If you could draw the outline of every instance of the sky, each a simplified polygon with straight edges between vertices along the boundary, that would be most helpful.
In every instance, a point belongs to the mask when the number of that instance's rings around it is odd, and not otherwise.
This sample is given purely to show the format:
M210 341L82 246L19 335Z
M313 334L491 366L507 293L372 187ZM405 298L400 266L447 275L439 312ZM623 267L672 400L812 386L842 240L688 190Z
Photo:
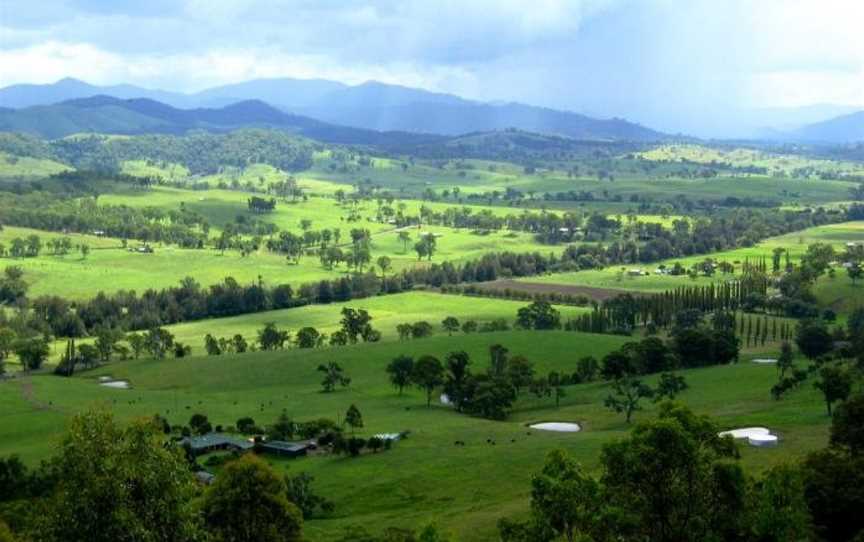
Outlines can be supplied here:
M345 0L0 0L0 87L15 83L46 83L70 76L96 84L130 83L153 88L190 92L216 85L258 78L286 77L331 79L353 84L371 80L420 87L484 101L517 101L608 117L625 117L663 130L704 134L727 133L730 124L768 122L763 109L796 108L824 104L864 107L864 0L382 0L365 2Z

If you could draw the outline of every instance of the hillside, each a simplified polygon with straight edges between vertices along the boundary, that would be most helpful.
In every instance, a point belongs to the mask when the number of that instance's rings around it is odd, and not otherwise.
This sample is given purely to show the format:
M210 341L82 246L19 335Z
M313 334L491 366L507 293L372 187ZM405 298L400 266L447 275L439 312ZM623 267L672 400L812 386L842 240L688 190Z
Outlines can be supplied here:
M824 121L807 125L794 132L793 137L800 140L813 142L836 143L864 142L864 110L846 115L840 116Z

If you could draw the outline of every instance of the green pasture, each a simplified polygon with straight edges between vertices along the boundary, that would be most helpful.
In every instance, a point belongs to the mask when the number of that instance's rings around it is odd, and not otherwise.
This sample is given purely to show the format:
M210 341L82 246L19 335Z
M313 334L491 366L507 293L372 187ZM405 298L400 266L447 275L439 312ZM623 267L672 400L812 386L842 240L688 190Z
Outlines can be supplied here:
M7 177L45 177L65 171L71 170L73 168L52 160L27 157L15 156L5 153L0 152L0 178Z
M69 415L95 405L111 409L122 419L159 413L175 424L185 424L193 413L205 413L214 424L227 426L246 415L263 424L271 422L283 409L298 420L326 417L338 419L352 403L363 412L365 427L358 432L365 437L379 432L410 431L410 436L388 451L352 459L329 456L274 461L278 469L295 474L304 471L314 475L316 490L336 502L333 517L308 521L304 529L310 540L335 540L345 525L386 526L414 526L433 520L465 542L493 539L496 521L502 516L526 513L531 475L540 469L545 455L554 448L565 448L590 470L596 471L601 445L628 434L624 418L602 407L609 388L601 382L567 387L559 409L550 398L539 399L523 392L508 421L491 421L462 415L437 404L427 409L422 393L413 389L400 396L388 384L383 367L397 354L443 356L450 350L463 349L471 355L473 371L483 371L488 363L488 346L498 343L534 361L540 373L551 370L571 372L582 355L600 356L628 340L621 337L575 333L515 331L461 336L457 341L445 335L407 342L388 342L306 351L295 350L227 356L117 362L69 379L39 374L0 382L0 455L16 452L31 464L50 455ZM775 368L742 361L736 365L684 371L690 387L680 398L697 412L709 414L724 428L760 425L769 427L782 438L775 449L742 448L742 462L753 474L772 465L790 462L826 444L828 419L818 393L808 384L778 402L768 392L777 377ZM352 379L351 387L328 394L320 393L318 363L338 361ZM585 429L578 434L559 434L527 429L526 424L539 421L576 421ZM130 380L133 390L114 390L98 386L96 379L100 374ZM656 406L645 403L646 411L635 414L636 421L652 416ZM454 446L456 440L465 441L466 447Z
M729 149L691 144L664 145L636 155L650 161L673 162L691 162L708 165L717 164L725 164L737 167L757 166L766 168L771 172L790 174L795 170L810 169L819 172L859 175L864 174L864 165L854 162L819 159L813 159L798 155L780 154L745 148L735 148Z
M323 267L317 256L303 256L298 264L289 263L285 257L262 248L245 257L237 250L227 250L223 253L213 248L185 249L169 245L154 244L154 253L140 253L122 248L121 240L87 235L69 235L75 245L85 242L92 249L85 259L76 249L66 255L54 255L46 248L35 258L1 258L0 265L22 267L31 297L50 294L75 299L89 298L101 291L134 290L140 292L150 288L162 288L175 285L185 277L192 277L206 287L230 276L242 283L257 281L260 276L268 284L288 283L294 286L314 281L337 278L349 273L344 264L330 270ZM409 229L412 239L406 252L395 231L379 231L373 235L371 248L372 266L379 256L386 255L392 259L392 273L408 268L423 267L445 261L455 262L476 259L488 252L507 250L521 252L535 251L560 253L564 246L539 248L529 234L500 232L478 235L468 231L440 227ZM412 247L421 233L431 232L437 235L437 251L431 261L418 259ZM0 235L0 241L8 248L12 238L38 234L45 245L51 238L64 236L56 233L7 226ZM349 231L344 231L342 241L350 240ZM135 247L141 244L130 240L128 247Z
M736 268L736 273L740 273L742 263L747 260L766 258L770 269L773 248L785 248L794 262L806 251L809 244L819 242L832 244L838 252L842 252L847 242L864 242L864 220L820 226L767 239L751 247L695 256L676 258L651 264L636 264L625 266L613 266L602 269L550 274L542 276L516 279L523 282L586 286L650 292L660 292L686 285L700 285L727 280L733 277L718 272L710 277L700 276L694 280L686 275L673 276L655 274L660 265L671 268L676 262L687 268L707 258L732 263ZM842 268L837 267L835 278L821 277L817 292L823 283L848 284L849 292L856 290ZM649 276L634 276L629 274L629 270L640 270L648 272ZM785 255L781 261L781 267L785 259Z

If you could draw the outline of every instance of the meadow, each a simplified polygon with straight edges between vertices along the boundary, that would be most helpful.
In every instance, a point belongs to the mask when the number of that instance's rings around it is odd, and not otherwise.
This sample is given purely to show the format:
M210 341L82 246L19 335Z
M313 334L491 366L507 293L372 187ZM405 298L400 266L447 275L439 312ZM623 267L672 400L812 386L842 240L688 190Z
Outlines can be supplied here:
M598 270L586 270L574 272L548 274L543 276L519 278L517 282L584 286L643 292L660 292L688 285L701 285L728 280L729 276L718 272L709 277L702 275L695 279L685 275L676 276L656 274L655 270L664 264L668 269L678 262L686 269L709 258L719 262L725 261L734 265L739 274L742 262L748 259L752 261L765 258L770 268L773 249L782 248L789 252L791 261L797 262L810 244L818 242L831 244L837 252L842 252L848 242L864 243L864 220L821 226L766 239L752 247L716 252L711 254L677 258L645 265L613 266ZM841 268L836 270L836 278L821 277L816 291L830 291L838 287L847 292L855 292L857 288ZM649 276L632 276L627 271L636 269L648 272ZM786 261L784 256L781 265Z
M457 343L445 334L407 342L386 342L325 349L162 360L116 362L68 379L41 374L0 382L0 454L19 453L31 464L50 454L69 414L91 407L109 408L122 419L159 413L174 423L184 424L193 413L205 413L214 424L231 425L240 417L250 416L260 423L272 422L283 409L298 421L322 417L338 419L351 403L359 406L366 424L359 433L366 436L380 432L411 431L391 450L354 459L321 455L293 461L273 460L279 469L292 474L307 472L316 477L315 490L336 502L334 516L307 522L306 535L316 540L334 540L344 526L352 524L413 526L433 520L461 540L478 541L492 537L498 517L526 512L531 475L539 469L547 452L564 447L591 471L597 469L599 452L605 442L625 436L629 428L622 417L602 407L608 388L603 383L568 386L558 409L550 398L539 399L523 392L510 419L502 422L469 417L439 405L427 408L421 391L407 389L402 397L388 384L383 367L398 354L442 356L455 348L469 352L476 372L487 367L489 345L499 343L535 362L538 371L574 371L576 360L585 355L600 356L628 340L621 337L564 332L507 332L461 335ZM710 413L723 428L765 424L783 438L776 449L742 448L742 461L751 473L792 460L827 443L827 417L816 393L808 385L777 403L768 392L776 377L776 369L744 361L736 365L682 371L691 387L681 398L698 413ZM338 361L352 379L350 387L331 393L320 393L318 363ZM558 434L526 429L527 423L552 420L580 422L584 430L574 434ZM131 381L132 390L114 390L98 386L96 378L102 374ZM637 420L651 416L655 407L646 402L646 410L635 415ZM465 447L454 446L455 439L467 442Z
M864 167L859 163L853 162L810 158L798 155L781 154L746 148L720 148L691 144L664 145L636 154L642 158L652 161L665 162L689 162L708 165L717 164L724 164L736 167L764 167L772 174L790 175L797 170L807 170L817 173L852 175L864 175Z

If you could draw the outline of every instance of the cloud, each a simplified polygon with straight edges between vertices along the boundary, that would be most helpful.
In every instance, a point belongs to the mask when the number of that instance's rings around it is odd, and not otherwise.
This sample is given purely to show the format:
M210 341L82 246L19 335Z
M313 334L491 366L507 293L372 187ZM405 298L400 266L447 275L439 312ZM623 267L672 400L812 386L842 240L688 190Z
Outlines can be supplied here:
M864 2L853 0L536 0L392 0L366 1L316 0L159 0L133 3L116 0L41 0L5 10L0 17L0 83L45 82L69 75L98 83L131 83L185 91L257 77L322 77L354 83L372 79L451 92L485 100L517 100L608 116L624 116L672 131L732 121L731 112L757 107L829 102L864 105Z

